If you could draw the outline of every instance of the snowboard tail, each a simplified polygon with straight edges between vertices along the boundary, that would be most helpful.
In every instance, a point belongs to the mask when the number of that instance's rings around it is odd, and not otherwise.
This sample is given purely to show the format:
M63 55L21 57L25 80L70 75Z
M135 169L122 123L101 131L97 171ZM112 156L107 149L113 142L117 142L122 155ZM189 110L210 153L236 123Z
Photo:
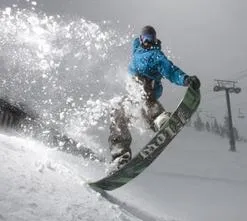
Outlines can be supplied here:
M100 189L107 190L113 190L120 187L136 177L154 161L162 152L174 138L189 120L197 109L200 103L200 90L195 91L192 87L188 87L184 97L180 103L177 108L172 114L169 119L156 134L150 141L147 145L145 145L139 153L127 164L119 170L110 175L95 182L89 183L90 186L96 190Z

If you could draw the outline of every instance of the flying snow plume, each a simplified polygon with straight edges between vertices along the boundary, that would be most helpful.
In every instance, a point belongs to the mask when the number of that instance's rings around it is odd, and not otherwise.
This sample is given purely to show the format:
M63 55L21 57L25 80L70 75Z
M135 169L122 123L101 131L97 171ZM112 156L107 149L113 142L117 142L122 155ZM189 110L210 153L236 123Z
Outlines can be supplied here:
M132 30L128 27L126 34L121 33L116 30L110 22L104 21L99 24L94 23L83 18L74 18L59 16L49 16L44 13L33 9L37 4L32 4L32 9L19 9L16 7L10 7L0 10L0 64L1 62L0 89L1 97L6 97L10 100L23 103L27 106L35 111L48 124L54 124L62 129L72 130L74 136L82 137L83 133L95 127L99 130L103 131L107 122L108 113L112 103L112 99L122 96L125 88L122 82L126 76L128 57L121 59L119 54L123 55L127 44L131 41L132 35Z

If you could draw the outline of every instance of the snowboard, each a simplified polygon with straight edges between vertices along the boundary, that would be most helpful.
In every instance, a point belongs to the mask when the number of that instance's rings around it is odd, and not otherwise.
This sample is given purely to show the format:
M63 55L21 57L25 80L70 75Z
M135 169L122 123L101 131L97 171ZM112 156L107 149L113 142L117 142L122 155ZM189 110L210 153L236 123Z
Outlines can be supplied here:
M129 163L124 166L120 169L105 177L99 180L94 182L88 183L91 187L97 191L102 192L101 190L111 191L120 187L132 180L137 176L155 160L162 152L181 130L185 125L191 118L193 114L197 109L200 103L200 90L195 90L191 87L188 87L184 97L179 104L177 108L171 115L169 119L154 136Z

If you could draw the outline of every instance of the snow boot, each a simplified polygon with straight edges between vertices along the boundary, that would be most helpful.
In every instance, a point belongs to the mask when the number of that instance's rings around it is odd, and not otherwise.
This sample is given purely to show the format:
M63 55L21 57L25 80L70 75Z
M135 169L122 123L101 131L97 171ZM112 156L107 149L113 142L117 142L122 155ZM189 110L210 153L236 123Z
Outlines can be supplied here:
M113 164L116 165L118 170L120 169L125 165L131 160L131 153L129 152L125 152L125 153L118 157L113 160Z
M158 116L155 118L154 123L154 128L156 132L160 130L163 125L168 121L171 115L171 113L169 112L163 111L165 112L163 112Z
M130 150L129 145L125 145L124 143L115 143L110 146L110 150L112 157L112 164L114 168L115 166L117 170L121 168L130 161L132 156L131 152L131 148Z

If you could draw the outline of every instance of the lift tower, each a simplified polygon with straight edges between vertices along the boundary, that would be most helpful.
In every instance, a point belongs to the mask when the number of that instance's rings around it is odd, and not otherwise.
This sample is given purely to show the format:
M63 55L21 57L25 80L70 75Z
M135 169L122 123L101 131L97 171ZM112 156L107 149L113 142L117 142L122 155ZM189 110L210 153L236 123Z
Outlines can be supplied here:
M217 80L216 78L216 84L214 87L214 92L225 91L226 95L226 99L228 112L228 121L229 129L228 127L230 142L230 151L231 151L235 152L236 150L235 140L233 128L232 117L230 99L230 93L235 93L237 94L241 92L241 88L237 87L236 86L236 81Z

